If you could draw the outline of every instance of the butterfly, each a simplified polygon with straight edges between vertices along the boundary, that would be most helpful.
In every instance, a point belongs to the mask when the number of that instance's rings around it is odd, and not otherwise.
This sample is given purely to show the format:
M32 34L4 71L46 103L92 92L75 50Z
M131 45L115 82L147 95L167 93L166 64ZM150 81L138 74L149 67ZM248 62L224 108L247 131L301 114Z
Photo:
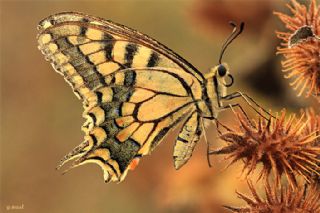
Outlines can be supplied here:
M175 142L173 156L175 169L179 169L189 160L196 145L203 133L203 123L204 119L215 121L219 112L231 106L224 106L222 102L238 97L245 97L239 92L227 94L227 88L233 84L233 78L229 71L227 64L221 62L222 56L228 45L242 32L244 26L242 22L239 29L233 24L234 29L227 40L222 49L218 65L210 69L209 73L204 75L191 64L169 48L146 35L125 26L103 19L76 12L63 12L45 18L38 25L38 47L57 72L62 75L72 88L74 93L83 103L84 110L83 116L86 120L81 129L85 132L84 141L63 158L57 168L59 168L67 162L73 160L70 169L88 163L96 163L103 169L105 182L121 182L126 176L128 171L134 169L142 156L150 154L166 135L171 130L179 123L183 121L183 125Z

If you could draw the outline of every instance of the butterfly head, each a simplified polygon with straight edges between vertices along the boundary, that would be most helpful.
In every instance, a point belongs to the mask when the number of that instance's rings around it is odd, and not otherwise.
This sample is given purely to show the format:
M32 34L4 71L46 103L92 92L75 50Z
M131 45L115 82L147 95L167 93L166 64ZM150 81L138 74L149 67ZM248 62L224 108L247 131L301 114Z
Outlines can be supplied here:
M213 88L212 94L217 94L217 96L223 96L227 95L227 88L233 85L234 79L232 75L230 74L229 70L229 66L225 63L221 63L210 69L209 73L206 76L207 82L207 86L211 85L211 88Z
M227 88L233 85L234 79L230 72L228 71L230 70L227 64L226 63L222 63L222 58L227 48L238 35L240 35L243 30L244 26L244 25L243 21L240 25L238 30L237 25L232 22L231 21L230 25L234 27L232 32L223 45L221 51L220 56L218 61L218 65L217 65L209 70L211 71L205 76L206 78L206 86L208 94L209 99L212 100L216 100L218 97L218 103L213 101L210 102L213 103L217 103L217 105L213 104L212 106L214 109L210 111L214 112L217 111L216 108L218 108L223 105L222 102L222 98L220 97L225 97L227 94ZM216 113L213 117L217 117Z
M233 84L234 80L232 75L230 74L228 65L224 63L222 63L222 58L227 48L232 42L233 40L239 36L242 32L244 28L244 23L242 22L240 23L239 30L236 24L232 22L230 22L230 24L233 28L233 30L229 37L226 40L222 47L218 63L218 65L210 69L210 71L208 75L207 74L207 78L215 78L216 83L218 87L229 87Z
M210 78L215 78L217 82L217 85L222 86L229 87L233 84L234 80L232 75L231 75L229 71L229 67L226 63L222 63L210 69L210 75L209 73Z

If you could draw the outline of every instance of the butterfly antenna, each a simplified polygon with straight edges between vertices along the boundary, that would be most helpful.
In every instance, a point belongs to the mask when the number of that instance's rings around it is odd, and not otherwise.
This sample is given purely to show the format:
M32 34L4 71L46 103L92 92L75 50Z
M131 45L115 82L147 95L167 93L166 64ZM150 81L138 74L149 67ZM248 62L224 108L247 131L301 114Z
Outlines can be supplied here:
M239 36L242 32L244 28L244 22L241 22L240 24L240 28L237 32L237 25L233 22L229 22L229 23L233 28L232 32L226 40L222 47L219 59L219 64L221 64L222 58L224 54L224 53L227 48L232 42L233 40Z

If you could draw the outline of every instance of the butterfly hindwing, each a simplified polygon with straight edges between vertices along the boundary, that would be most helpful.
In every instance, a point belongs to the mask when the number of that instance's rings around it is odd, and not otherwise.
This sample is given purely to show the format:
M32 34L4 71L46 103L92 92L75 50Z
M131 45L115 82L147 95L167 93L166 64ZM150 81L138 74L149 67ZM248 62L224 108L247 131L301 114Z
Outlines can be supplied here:
M85 141L62 159L61 165L74 158L73 167L91 162L99 164L104 171L105 181L119 181L123 180L134 159L150 153L166 134L170 130L181 120L192 113L191 119L193 123L196 109L196 101L201 99L203 78L201 74L172 51L149 37L126 27L101 19L77 13L61 13L50 17L41 21L39 26L40 32L38 37L39 47L42 52L51 63L55 70L64 76L65 80L69 83L78 97L83 101L85 109L83 116L87 119L82 128L85 133Z
M76 162L75 166L87 163L94 162L103 165L105 180L121 181L125 176L129 168L130 163L136 158L150 153L167 133L180 121L192 112L195 111L195 106L186 104L179 109L169 114L152 121L141 122L134 114L123 116L118 114L121 110L121 105L114 102L111 102L109 106L106 104L92 108L88 114L92 120L98 122L86 129L87 135L87 140L90 141L89 146L91 146L87 152L82 152L81 157ZM101 158L100 153L107 153L104 158ZM94 111L99 113L90 113ZM113 112L109 114L108 112Z

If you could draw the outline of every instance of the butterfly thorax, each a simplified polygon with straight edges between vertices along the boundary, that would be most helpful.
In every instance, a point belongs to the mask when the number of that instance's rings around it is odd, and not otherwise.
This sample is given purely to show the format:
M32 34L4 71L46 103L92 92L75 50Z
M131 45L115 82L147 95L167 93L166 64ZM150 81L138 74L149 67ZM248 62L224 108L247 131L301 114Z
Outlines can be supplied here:
M199 104L200 109L203 117L208 118L217 118L219 111L223 105L221 97L224 97L227 93L227 89L225 77L228 73L228 70L227 65L218 65L215 67L210 69L209 73L205 76L205 82L203 92L203 96L206 98L203 98L203 104Z

